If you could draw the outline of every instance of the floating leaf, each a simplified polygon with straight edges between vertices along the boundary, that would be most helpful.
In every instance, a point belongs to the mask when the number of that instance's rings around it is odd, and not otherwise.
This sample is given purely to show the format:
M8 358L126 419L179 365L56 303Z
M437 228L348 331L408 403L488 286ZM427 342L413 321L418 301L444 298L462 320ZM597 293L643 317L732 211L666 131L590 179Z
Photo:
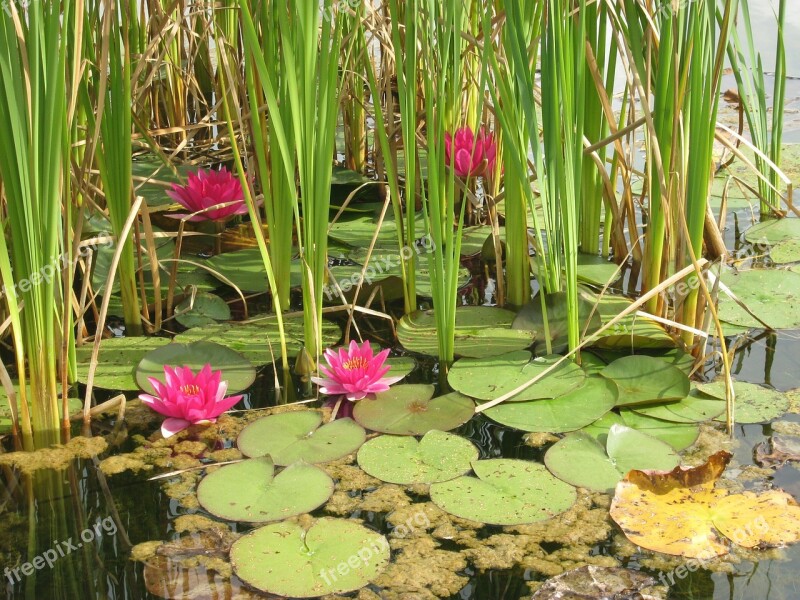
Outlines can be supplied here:
M5 388L0 387L0 435L6 435L12 431L12 416L10 403ZM83 407L83 399L70 397L67 401L68 403L68 415L72 415L82 411ZM14 381L13 387L16 394L16 405L18 409L20 399L18 382ZM32 398L30 394L30 386L28 386L27 402L30 410L32 405ZM62 404L59 397L58 407L59 411L59 417L62 417Z
M150 394L155 392L147 377L153 377L163 382L165 365L172 367L190 367L195 373L209 363L214 371L222 371L221 381L228 381L228 395L235 394L248 388L255 381L256 369L245 357L227 347L213 342L204 342L186 344L172 343L160 347L147 353L136 366L136 380L140 388Z
M479 456L478 449L468 440L459 436L431 429L419 442L413 437L406 437L387 435L379 436L365 443L358 452L358 464L367 474L386 482L407 485L446 481L462 475L470 470L472 462L477 460Z
M754 225L745 232L745 240L754 244L761 244L774 245L785 240L800 238L800 219L792 218L783 218L781 219L768 219Z
M241 354L255 365L269 364L273 362L273 354L276 362L280 360L281 354L280 336L277 319L274 315L256 317L246 322L219 324L193 328L179 334L173 338L175 342L188 343L202 341L209 341L219 343ZM304 324L302 315L295 317L284 317L284 328L288 355L291 357L297 356L304 343ZM341 329L337 324L322 320L322 346L334 346L341 338Z
M301 460L310 463L323 463L338 459L355 451L364 443L366 436L365 430L350 418L338 419L321 426L322 420L322 413L318 411L303 410L272 415L256 420L243 429L238 438L237 445L243 454L250 457L271 456L276 465L288 465Z
M569 434L550 448L544 458L547 468L559 478L573 485L599 491L613 490L616 485L629 470L639 468L652 468L669 469L679 464L680 459L672 447L661 441L625 426L614 424L609 431L604 445L593 437L583 432Z
M636 430L667 443L678 452L692 445L697 439L699 435L699 427L693 423L677 423L664 420L645 415L630 409L621 409L621 415L625 425Z
M233 521L260 523L279 520L312 511L326 502L334 491L334 482L321 468L301 462L290 465L274 477L274 462L268 457L250 459L221 467L202 479L197 490L198 501L205 510L220 518Z
M595 348L591 352L582 353L582 366L586 369L585 358L598 357L603 360L606 364L610 364L616 360L631 355L643 355L657 358L668 364L676 367L688 375L691 373L694 367L695 359L692 355L678 348L671 348L635 349L633 352L627 351L620 352Z
M602 287L614 282L621 277L622 271L620 267L613 262L601 257L584 254L578 254L577 275L579 280L584 282Z
M686 397L690 390L690 383L686 374L679 369L658 358L640 355L633 355L618 359L602 370L601 375L615 381L619 389L618 406L630 406L681 399Z
M516 330L533 331L536 337L534 348L536 354L547 353L546 334L549 333L551 344L551 353L563 353L568 347L568 329L569 325L568 306L565 292L553 292L545 295L545 303L547 315L547 327L546 329L541 299L538 295L521 309L514 320L512 328ZM598 312L594 310L594 305L584 298L579 296L578 301L578 319L581 332L586 331L588 336L600 327L600 317Z
M678 402L649 406L637 406L633 409L641 415L677 423L700 423L714 418L725 412L725 403L716 398L705 396L693 389L687 397Z
M94 383L96 387L113 390L132 391L139 389L135 376L136 367L145 355L154 350L170 343L169 338L149 337L126 337L124 338L109 338L101 341L97 369L95 373ZM86 383L94 344L86 344L76 348L76 356L78 379L81 383Z
M483 357L494 356L529 347L534 339L534 333L527 331L517 331L510 329L516 313L495 307L469 306L456 309L455 346L455 354L459 356L472 357ZM415 352L436 356L438 351L437 327L433 311L417 311L403 317L398 324L397 331L398 339L405 349Z
M786 395L775 390L750 383L734 381L733 386L735 394L735 410L734 415L736 423L760 423L769 421L778 417L785 413L789 407L789 400ZM704 394L720 399L725 399L725 384L723 380L710 383L697 385L697 389Z
M551 368L562 357L558 356L549 356L533 358L529 351L517 351L494 357L476 359L466 358L456 361L448 374L448 382L452 388L470 397L485 400L490 400L500 397ZM565 361L534 384L512 398L513 402L554 398L564 395L582 386L586 379L585 371L571 361Z
M206 260L208 267L212 269L212 275L218 278L223 283L228 284L227 280L231 282L243 292L267 292L270 288L261 253L258 248L248 248L219 254ZM299 287L302 282L301 266L299 261L292 261L290 283L291 287ZM220 275L226 279L219 278Z
M626 478L617 485L610 512L612 518L634 544L657 552L699 559L708 559L729 553L728 540L746 547L776 546L796 542L800 537L800 506L784 491L770 490L759 495L749 492L735 494L713 487L732 456L726 452L717 452L706 464L693 468L678 467L669 472L631 471Z
M617 389L615 384L607 379L595 376L587 378L582 386L554 399L546 399L523 402L507 402L486 410L485 414L492 419L506 426L530 432L544 432L557 433L574 431L594 422L614 407L617 399Z
M666 332L663 327L651 319L633 313L625 317L605 331L598 340L593 343L594 347L616 350L632 351L637 349L652 348L670 348L675 346L675 342ZM593 304L597 304L597 309L604 325L610 322L631 305L632 301L624 297L605 294L601 298L596 294L583 289L580 294Z
M468 421L474 413L474 402L469 398L458 393L452 393L433 398L435 386L420 384L410 384L395 387L376 395L375 399L365 399L356 403L353 414L354 419L367 429L384 433L398 435L422 435L434 429L448 431L457 427Z
M295 523L284 522L272 524L255 530L236 541L231 548L231 561L235 572L243 581L260 590L290 598L310 598L360 589L380 574L389 562L390 552L389 544L385 537L353 521L344 519L323 518L318 520L307 530Z
M729 287L732 293L753 313L774 329L790 329L800 327L800 274L788 270L768 269L752 269L733 273L727 273L722 276L722 282ZM743 327L764 328L750 314L732 300L720 293L721 299L719 305L719 319Z
M505 525L517 525L533 523L548 519L569 509L578 497L574 488L552 476L543 465L524 460L506 459L492 459L473 462L473 469L477 477L463 476L449 481L432 484L430 490L431 500L443 510L457 517L488 524Z
M407 356L400 356L396 357L388 357L383 365L390 367L390 371L386 373L386 377L405 377L417 368L417 362L414 358Z
M212 324L214 324L219 321L228 321L231 317L231 313L229 305L223 299L216 295L208 293L198 293L193 297L189 297L176 306L176 320L183 326L188 328Z
M792 238L782 241L770 249L770 257L773 262L778 265L788 264L800 261L800 239Z

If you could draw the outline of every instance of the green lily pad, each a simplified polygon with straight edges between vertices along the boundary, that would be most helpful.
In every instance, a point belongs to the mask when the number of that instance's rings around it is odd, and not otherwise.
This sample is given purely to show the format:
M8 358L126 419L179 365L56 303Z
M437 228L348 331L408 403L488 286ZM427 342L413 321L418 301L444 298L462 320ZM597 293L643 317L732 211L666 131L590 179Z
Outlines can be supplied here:
M176 320L183 326L188 328L214 324L220 321L228 321L231 317L230 307L225 300L214 294L206 293L199 293L193 298L189 297L176 306Z
M358 451L358 464L368 474L384 482L406 485L431 483L445 481L461 476L470 470L472 462L477 460L479 456L478 449L468 440L459 436L431 429L419 442L414 437L386 435L379 436L366 442Z
M243 356L227 347L216 343L203 341L188 344L172 343L160 347L147 353L141 360L136 368L136 381L141 389L150 394L155 392L147 377L153 377L163 382L164 366L177 367L189 367L196 373L209 363L214 371L222 371L221 381L228 381L228 393L233 394L243 391L252 385L256 375L256 368Z
M515 331L510 328L515 316L510 310L486 306L465 306L456 310L455 353L459 356L466 356L476 358L503 354L529 347L533 342L534 334L529 331ZM397 325L397 338L406 350L436 356L440 353L436 333L436 319L432 310L419 310L403 317Z
M793 263L800 261L800 239L791 238L780 242L770 249L770 257L773 262L778 265L781 265Z
M554 399L546 399L523 402L507 402L486 410L485 414L490 418L506 426L529 432L542 432L559 433L577 430L594 422L614 407L617 400L617 388L613 381L596 376L587 378L584 385Z
M597 440L604 445L611 427L616 424L623 426L628 425L618 413L612 411L607 413L597 420L581 429L580 432L589 435Z
M549 332L552 353L562 353L568 348L568 321L566 293L562 292L556 292L545 295L545 303L547 318L547 330L545 326L545 322L541 299L538 295L529 303L524 306L517 315L512 325L514 330L534 331L536 338L534 349L535 354L547 353L546 332ZM595 311L592 303L579 296L578 300L579 326L582 334L585 330L588 335L599 329L601 322L599 313Z
M205 510L220 518L233 521L260 523L279 520L312 511L326 502L334 491L334 482L323 470L315 466L300 462L290 465L274 477L274 462L268 457L262 457L220 467L202 479L197 488L198 501Z
M657 358L640 355L634 355L618 359L602 370L601 375L614 381L619 389L618 406L630 406L684 399L690 392L690 381L684 372L664 361Z
M223 283L227 283L220 275L231 282L243 292L266 292L270 287L259 248L247 248L213 256L206 261L207 266L213 270L211 274L216 277ZM290 286L295 287L302 285L302 276L300 262L295 260L291 265Z
M496 399L546 371L561 357L557 356L549 356L533 358L530 352L523 350L489 358L464 358L455 362L448 375L448 383L453 389L473 398L484 400ZM571 361L566 361L534 384L513 397L510 401L515 402L553 398L567 394L583 385L586 378L585 372Z
M232 545L230 555L233 568L239 578L254 588L283 597L296 598L310 598L353 591L364 587L384 570L390 559L390 547L385 537L352 520L327 518L318 519L308 530L295 523L285 522L271 524L244 535Z
M800 219L794 218L783 218L781 219L771 219L763 221L747 229L745 236L746 241L755 244L761 244L774 245L786 240L800 238Z
M154 337L131 337L119 338L115 337L106 339L101 341L97 368L94 379L94 386L99 388L123 391L132 391L140 389L136 379L136 367L142 359L150 352L170 343L170 339ZM93 346L92 342L76 348L76 357L78 381L85 384L87 381Z
M623 350L632 351L636 349L651 348L668 348L675 347L675 342L666 332L662 326L650 319L634 313L625 317L604 332L598 340L593 343L595 347L614 350ZM615 318L632 303L628 298L606 294L600 300L598 294L583 289L581 295L593 304L597 304L597 309L604 325Z
M466 396L455 392L434 398L434 385L412 384L394 387L385 392L378 393L374 399L365 399L356 403L353 413L354 419L364 427L373 431L396 435L423 435L432 430L449 431L468 421L474 414L474 402Z
M280 338L277 319L274 315L253 317L250 321L210 325L190 329L175 336L174 342L187 343L202 341L212 341L228 347L238 352L255 365L269 364L280 359L281 355ZM287 350L290 357L297 356L304 343L304 324L302 316L284 317L284 327ZM338 324L322 320L322 346L334 346L341 338L341 330Z
M696 441L699 435L699 426L693 423L677 423L647 416L630 409L621 409L620 413L625 425L667 443L677 451L685 450Z
M679 348L656 348L654 349L638 349L633 352L634 355L643 355L657 358L669 364L678 368L689 376L694 367L695 360L693 356ZM590 352L582 353L582 365L586 370L586 357L592 358L593 356L603 360L605 364L609 364L620 358L631 355L631 352L617 352L617 351L595 348Z
M362 264L347 264L334 266L330 268L331 275L348 298L350 293L354 290L364 271L362 289L371 289L370 286L380 285L384 291L384 297L397 298L402 297L401 269L399 263L400 258L396 251L385 251L389 254L373 253L365 271ZM417 264L416 275L416 288L419 295L426 297L431 297L431 280L426 258L423 256ZM458 273L458 287L460 288L468 284L471 279L471 275L468 269L461 267ZM366 249L355 249L351 254L351 260L355 260L352 255L366 253ZM330 292L331 296L339 294L331 283ZM385 261L389 261L390 266L388 268Z
M457 517L482 523L500 525L519 525L533 523L549 519L569 509L577 499L576 489L554 477L542 465L528 461L511 459L476 460L472 466L477 477L463 476L449 481L432 484L430 490L431 500L441 509Z
M613 282L620 277L622 272L619 266L614 263L604 258L596 256L584 254L578 254L578 262L577 277L581 281L602 287Z
M728 286L733 294L755 314L774 329L791 329L800 327L800 274L791 271L774 269L752 269L735 273L727 273L722 276L722 282ZM719 305L719 319L743 327L763 328L764 327L742 308L732 300L720 293L721 299Z
M787 395L776 390L745 382L734 381L735 402L734 415L736 422L746 424L767 422L784 414L789 409L789 400ZM724 400L725 396L725 385L723 380L706 384L698 384L697 389L705 394ZM717 420L724 420L723 416Z
M464 228L461 243L461 257L471 257L480 254L492 234L492 227L488 225L482 225L474 227ZM505 227L499 227L499 235L501 240L505 240Z
M288 465L301 460L310 463L323 463L341 458L357 450L365 442L366 434L362 427L349 418L341 419L322 425L322 413L318 411L303 410L272 415L256 420L243 429L237 440L237 446L244 455L251 457L270 455L276 465Z
M604 445L590 435L583 432L570 433L547 450L544 459L547 468L560 479L573 485L597 491L611 492L618 482L632 469L645 469L670 470L680 463L680 459L675 450L666 443L630 428L615 423L610 429Z
M697 390L692 390L685 398L677 402L648 406L634 406L633 410L642 415L667 421L679 423L700 423L711 419L725 412L725 403L715 398L698 393Z
M396 357L390 357L385 360L385 366L390 366L390 371L387 372L386 377L405 377L415 370L417 366L417 362L414 358L407 356L400 356Z
M0 435L4 435L9 434L12 430L12 415L10 403L4 387L0 386ZM70 397L67 401L68 403L68 414L73 415L82 411L83 407L83 399ZM16 405L19 409L19 383L15 381L13 386L16 393ZM28 395L27 397L29 410L31 410L32 402L30 395L30 388L28 385ZM59 398L58 406L59 410L59 417L63 416L62 413L62 404Z
M134 179L134 184L136 195L144 197L149 207L154 207L172 204L173 200L166 193L171 187L172 183L183 184L190 173L196 172L198 167L189 165L173 165L183 179L175 175L169 167L165 165L159 156L151 154L136 156L132 163L132 176L143 179Z

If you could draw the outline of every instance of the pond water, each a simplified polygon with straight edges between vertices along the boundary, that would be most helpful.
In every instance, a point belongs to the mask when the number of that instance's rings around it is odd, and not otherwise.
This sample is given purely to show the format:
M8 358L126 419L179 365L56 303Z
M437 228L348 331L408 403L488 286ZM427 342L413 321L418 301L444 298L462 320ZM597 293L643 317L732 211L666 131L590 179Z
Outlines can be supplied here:
M232 587L225 587L227 566L224 533L216 540L205 534L190 533L199 525L191 516L205 513L179 502L181 478L147 481L154 473L143 471L106 475L99 469L100 459L85 458L72 461L66 470L40 470L32 477L17 477L6 471L7 486L0 493L0 566L4 571L6 598L72 600L79 598L147 600L161 597L190 598L276 598L240 588L234 576ZM465 600L512 600L531 596L528 581L544 581L557 564L568 569L587 560L639 569L657 578L682 564L679 559L658 561L651 552L637 552L607 519L607 498L582 496L583 512L571 513L587 520L558 521L548 534L546 526L514 533L529 536L523 543L503 536L506 528L486 526L460 538L442 533L435 539L443 554L421 552L409 566L408 580L346 597L419 599L436 597ZM744 554L737 560L675 578L667 596L672 600L792 600L799 598L800 544L781 551ZM782 392L800 387L800 331L752 332L737 349L732 366L737 380L770 386ZM792 463L770 472L754 467L753 449L776 432L800 428L800 414L789 413L779 418L780 424L736 426L730 449L734 454L734 474L747 473L746 487L762 489L774 486L800 498L800 474ZM359 487L358 482L348 482L352 510L343 507L337 516L355 516L383 533L391 532L391 510L424 503L427 499L419 490L404 491L397 486ZM482 458L507 457L541 461L547 446L537 448L527 444L523 433L496 424L481 416L455 431L478 446ZM787 85L787 142L800 142L800 12L790 6L786 34L789 81ZM158 425L134 409L126 426L111 419L95 424L94 433L110 440L113 454L132 452ZM752 0L753 25L767 66L774 63L774 23L770 0ZM247 408L267 407L274 401L273 374L268 368L247 393ZM149 568L131 558L132 547L161 539L175 542L172 546L162 547ZM423 359L409 381L438 384L438 364ZM542 553L535 561L516 560L514 548L537 542ZM726 235L728 246L746 252L731 214ZM196 559L198 564L217 568L178 569L177 560ZM434 539L424 531L409 541L423 547ZM206 451L223 453L232 446L232 437ZM740 207L734 212L740 223L749 223L750 211ZM723 435L708 433L707 444L725 444ZM30 573L21 572L18 565L30 560L36 568ZM188 445L183 453L189 465L192 449ZM248 528L231 522L234 533ZM486 281L478 280L474 289L484 289ZM326 514L324 509L313 512L314 516ZM436 522L442 530L450 524ZM476 549L485 540L485 551ZM190 543L178 545L189 536Z

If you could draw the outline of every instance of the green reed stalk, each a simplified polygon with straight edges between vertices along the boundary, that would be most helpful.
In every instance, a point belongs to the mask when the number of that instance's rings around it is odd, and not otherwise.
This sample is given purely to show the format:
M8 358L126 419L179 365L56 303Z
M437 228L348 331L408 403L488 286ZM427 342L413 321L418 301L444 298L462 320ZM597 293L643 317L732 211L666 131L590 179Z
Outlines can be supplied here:
M590 160L584 160L582 171L582 183L579 201L580 250L584 253L596 255L600 252L600 230L604 192L603 181L595 163ZM609 49L607 4L593 2L586 5L586 25L588 42L592 50L600 75L605 75L605 85L607 97L612 97L616 70L617 53L613 47ZM608 136L609 127L600 97L596 91L592 75L587 64L584 68L585 109L584 126L584 136L592 145ZM605 165L607 156L607 145L597 151L599 157ZM575 60L581 60L578 55Z
M457 210L457 194L454 170L447 168L445 162L445 131L455 131L461 106L463 37L465 13L462 3L455 2L441 3L436 0L424 0L420 5L423 9L415 15L419 19L417 27L424 71L426 134L428 161L428 185L421 187L425 226L433 242L433 249L429 259L434 310L437 327L439 358L444 364L443 372L454 359L455 318L461 241L466 199Z
M130 237L124 240L119 239L130 211L133 197L132 180L132 108L131 85L131 60L128 36L129 0L108 0L103 3L102 32L98 43L104 45L97 76L100 82L98 93L102 98L99 117L102 147L96 156L113 233L123 248L118 268L123 313L127 335L140 336L143 332L136 277L136 263L133 241Z
M274 271L277 289L276 302L284 311L290 308L291 278L291 265L294 252L293 241L293 222L297 201L294 176L295 168L295 147L291 127L284 132L285 150L278 140L278 127L273 127L260 107L267 104L261 77L267 77L271 88L276 91L281 123L289 123L291 118L291 107L288 97L288 77L280 68L280 41L277 29L272 25L278 18L279 3L261 3L254 22L260 42L258 46L246 45L245 52L244 71L247 94L240 100L250 117L251 150L255 160L251 171L264 196L264 211L269 231L269 257ZM253 52L258 53L258 59L264 68L264 72L259 74Z
M277 93L261 55L256 51L262 42L256 32L248 3L240 0L245 47L253 59L267 103L271 126L283 159L283 168L288 180L294 181L293 165L297 166L300 194L295 189L290 197L295 207L301 261L303 266L303 302L306 350L315 358L320 353L322 298L327 258L327 235L330 200L331 166L334 147L340 91L339 59L342 39L342 21L335 13L333 0L325 0L322 7L300 0L292 0L276 9L278 19L270 25L279 29L280 49L279 67L287 85L288 120L279 105ZM287 131L294 141L294 152L290 153ZM302 220L298 213L298 203L302 208Z
M365 4L361 1L352 11L346 10L340 13L343 23L343 39L347 40L349 63L342 63L343 75L342 112L345 146L345 163L349 169L362 173L366 167L367 153L366 106L366 95L364 81L359 69L362 60L367 53L366 43L363 34L363 20L365 12Z
M75 24L83 20L83 1L73 2L34 2L21 14L22 8L12 3L7 11L0 11L0 177L6 204L0 222L10 236L0 235L0 277L9 314L20 387L20 426L25 450L59 441L57 349L61 347L61 327L59 320L64 313L64 292L61 288L61 257L65 247L63 236L62 203L70 197L69 170L68 82L75 82L75 71L81 63L80 40L74 40Z
M391 32L395 57L401 128L405 165L405 183L406 217L404 229L404 239L406 247L413 247L416 238L415 199L418 178L417 165L417 95L418 67L420 59L417 48L417 14L420 8L418 4L419 0L404 0L401 11L397 0L390 0ZM405 309L406 315L416 308L416 275L417 259L416 252L401 253ZM395 189L390 191L399 199L399 185L395 174ZM397 172L397 157L384 152L387 162L393 158ZM377 86L373 86L372 94L373 100L380 97L377 93Z
M775 165L780 166L784 111L786 76L786 65L784 35L787 0L780 0L777 18L776 58L772 96L772 119L769 123L766 101L766 85L761 54L755 51L748 0L734 0L732 11L735 15L740 3L742 18L741 23L745 33L746 46L743 48L736 26L732 28L727 53L737 85L740 99L754 146L768 157ZM775 189L779 189L780 177L759 155L755 155L755 166L768 180L758 179L758 187L762 217L772 215L781 208L781 202ZM721 19L721 13L718 9L717 16Z

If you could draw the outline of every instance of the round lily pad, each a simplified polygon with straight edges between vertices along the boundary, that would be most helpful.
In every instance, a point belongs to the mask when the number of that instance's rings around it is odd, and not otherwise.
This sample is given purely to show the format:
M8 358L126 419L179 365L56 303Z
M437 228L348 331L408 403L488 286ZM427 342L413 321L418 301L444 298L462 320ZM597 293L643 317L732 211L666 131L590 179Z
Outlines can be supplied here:
M255 530L237 540L231 547L230 555L233 568L238 577L254 588L284 597L309 598L353 591L361 588L377 577L385 569L390 557L390 547L385 537L352 520L328 518L318 519L308 530L295 523L285 522L272 524Z
M513 459L491 459L476 461L471 465L477 477L463 476L449 481L432 484L430 490L431 501L443 510L457 517L488 524L505 525L517 525L533 523L548 519L569 509L578 497L574 488L552 476L543 465L528 461Z
M662 402L672 400L679 400L686 397L690 390L690 383L686 374L676 367L665 361L653 357L641 355L631 355L616 360L602 370L601 375L614 381L619 389L618 406L630 406Z
M213 270L210 272L222 282L227 284L226 279L231 282L243 292L265 292L270 288L261 253L258 248L247 248L240 250L219 254L212 257L207 260L208 267ZM290 285L295 288L302 284L301 267L299 261L293 261L291 265Z
M176 320L183 326L188 328L212 324L214 324L219 321L228 321L231 317L231 313L229 305L223 299L216 295L208 293L199 293L192 299L191 297L187 298L176 307Z
M419 442L414 437L386 435L379 436L365 443L358 452L358 464L367 474L386 482L407 485L446 481L462 475L470 470L472 462L477 460L479 456L478 449L468 440L456 435L431 429Z
M514 330L533 331L536 337L534 351L539 355L547 352L546 338L549 333L552 353L563 353L568 347L568 312L565 292L554 292L545 295L545 307L547 319L547 328L545 328L545 314L542 307L541 297L537 295L534 299L520 310L515 319L512 326ZM587 335L592 333L600 327L601 322L599 313L594 309L594 305L583 297L578 296L578 316L580 331L586 331Z
M667 443L677 451L681 451L690 446L696 441L699 435L699 427L694 423L677 423L651 417L629 409L621 409L620 412L625 425Z
M800 238L800 219L792 218L783 218L766 220L752 226L745 233L745 240L754 244L763 244L774 245L784 240Z
M123 391L133 391L139 389L135 375L136 367L145 355L152 351L170 343L169 338L149 337L132 337L118 338L107 338L101 341L97 368L94 379L94 386L99 388ZM76 348L76 356L78 381L85 384L87 380L93 347L91 343Z
M613 262L601 257L584 254L579 254L577 264L577 273L578 279L587 283L602 287L617 280L621 276L622 272L621 268Z
M154 389L147 378L152 377L163 382L164 374L164 366L177 367L189 367L196 373L209 363L214 371L221 371L221 381L228 381L228 394L234 394L249 388L255 379L256 369L250 362L240 354L225 346L212 342L203 341L188 344L172 343L160 347L147 353L141 360L136 368L136 380L140 388L148 393L154 393Z
M0 435L6 435L12 431L12 415L9 400L4 387L0 386ZM81 412L83 408L83 399L70 397L68 400L68 414L71 415ZM19 408L19 383L15 381L13 386L16 393L16 404ZM32 399L30 396L30 387L28 386L27 402L30 410L32 410ZM62 404L59 398L58 406L60 418L62 415Z
M735 402L734 415L736 422L746 424L767 422L784 414L789 409L789 400L786 394L754 384L744 382L734 381ZM705 394L721 399L725 399L725 387L724 380L710 383L697 385L698 390ZM723 416L717 420L724 420Z
M546 399L523 402L507 402L486 410L485 414L492 419L504 425L525 431L559 433L577 430L594 422L614 407L617 399L617 389L613 381L597 376L586 378L584 385L563 395L553 399ZM578 405L581 410L575 410Z
M255 317L244 322L209 325L190 329L175 336L174 342L188 343L200 341L212 341L228 347L238 352L255 365L269 364L280 359L281 355L280 337L277 318L273 315ZM297 356L304 343L304 325L302 316L284 318L284 328L287 350L290 357ZM337 324L322 320L322 346L334 346L341 338L341 329Z
M364 427L373 431L397 435L422 435L432 430L450 431L468 421L474 413L475 404L470 398L458 393L452 393L433 398L435 386L422 384L410 384L392 387L389 391L378 393L374 399L367 398L355 404L353 418Z
M500 397L551 368L560 356L549 356L533 358L529 351L517 351L499 356L488 358L464 358L455 362L448 375L448 382L452 388L470 397L483 400L490 400ZM585 372L571 361L565 361L534 384L512 398L511 401L518 402L559 397L582 386L586 378Z
M349 418L339 419L321 426L322 420L322 413L318 411L303 410L266 416L253 422L243 429L237 440L237 446L244 455L251 457L270 455L276 465L289 465L300 460L310 463L323 463L338 459L355 451L365 442L366 434L362 427Z
M722 280L736 297L753 313L774 329L790 329L800 327L800 274L788 270L770 269L753 269L723 275ZM720 293L719 319L738 326L763 328L763 326L734 301Z
M780 242L770 249L770 257L774 264L780 265L794 263L800 261L800 239L796 238L792 238Z
M455 341L455 354L459 356L472 357L483 357L494 356L529 347L533 343L534 335L531 331L517 331L510 329L516 313L495 307L470 306L457 309L456 314ZM434 356L438 355L437 326L433 311L417 311L403 317L398 324L397 331L398 339L404 348L411 351Z
M390 371L387 372L386 377L404 377L410 374L417 367L417 363L414 358L407 356L400 356L396 357L390 357L385 360L385 366L390 366Z
M633 410L642 415L667 421L679 423L700 423L711 419L725 412L725 403L716 398L699 394L696 390L692 390L688 396L681 401L649 406L636 406Z
M680 458L672 447L659 440L625 426L614 424L610 429L604 445L589 434L582 432L571 433L555 444L547 452L544 458L547 468L559 478L573 485L597 491L611 491L622 478L632 469L647 469L670 470L679 464Z
M275 477L273 461L268 457L262 457L220 467L202 479L197 490L198 501L205 510L220 518L235 521L259 523L278 520L313 511L329 499L334 489L334 482L320 467L300 462L288 466Z
M627 316L617 322L603 333L599 339L593 343L593 347L615 350L633 351L637 349L654 348L668 348L675 347L675 342L659 323L634 313ZM593 304L597 304L597 308L603 324L610 322L631 305L632 301L624 297L606 294L601 297L582 288L581 295Z

